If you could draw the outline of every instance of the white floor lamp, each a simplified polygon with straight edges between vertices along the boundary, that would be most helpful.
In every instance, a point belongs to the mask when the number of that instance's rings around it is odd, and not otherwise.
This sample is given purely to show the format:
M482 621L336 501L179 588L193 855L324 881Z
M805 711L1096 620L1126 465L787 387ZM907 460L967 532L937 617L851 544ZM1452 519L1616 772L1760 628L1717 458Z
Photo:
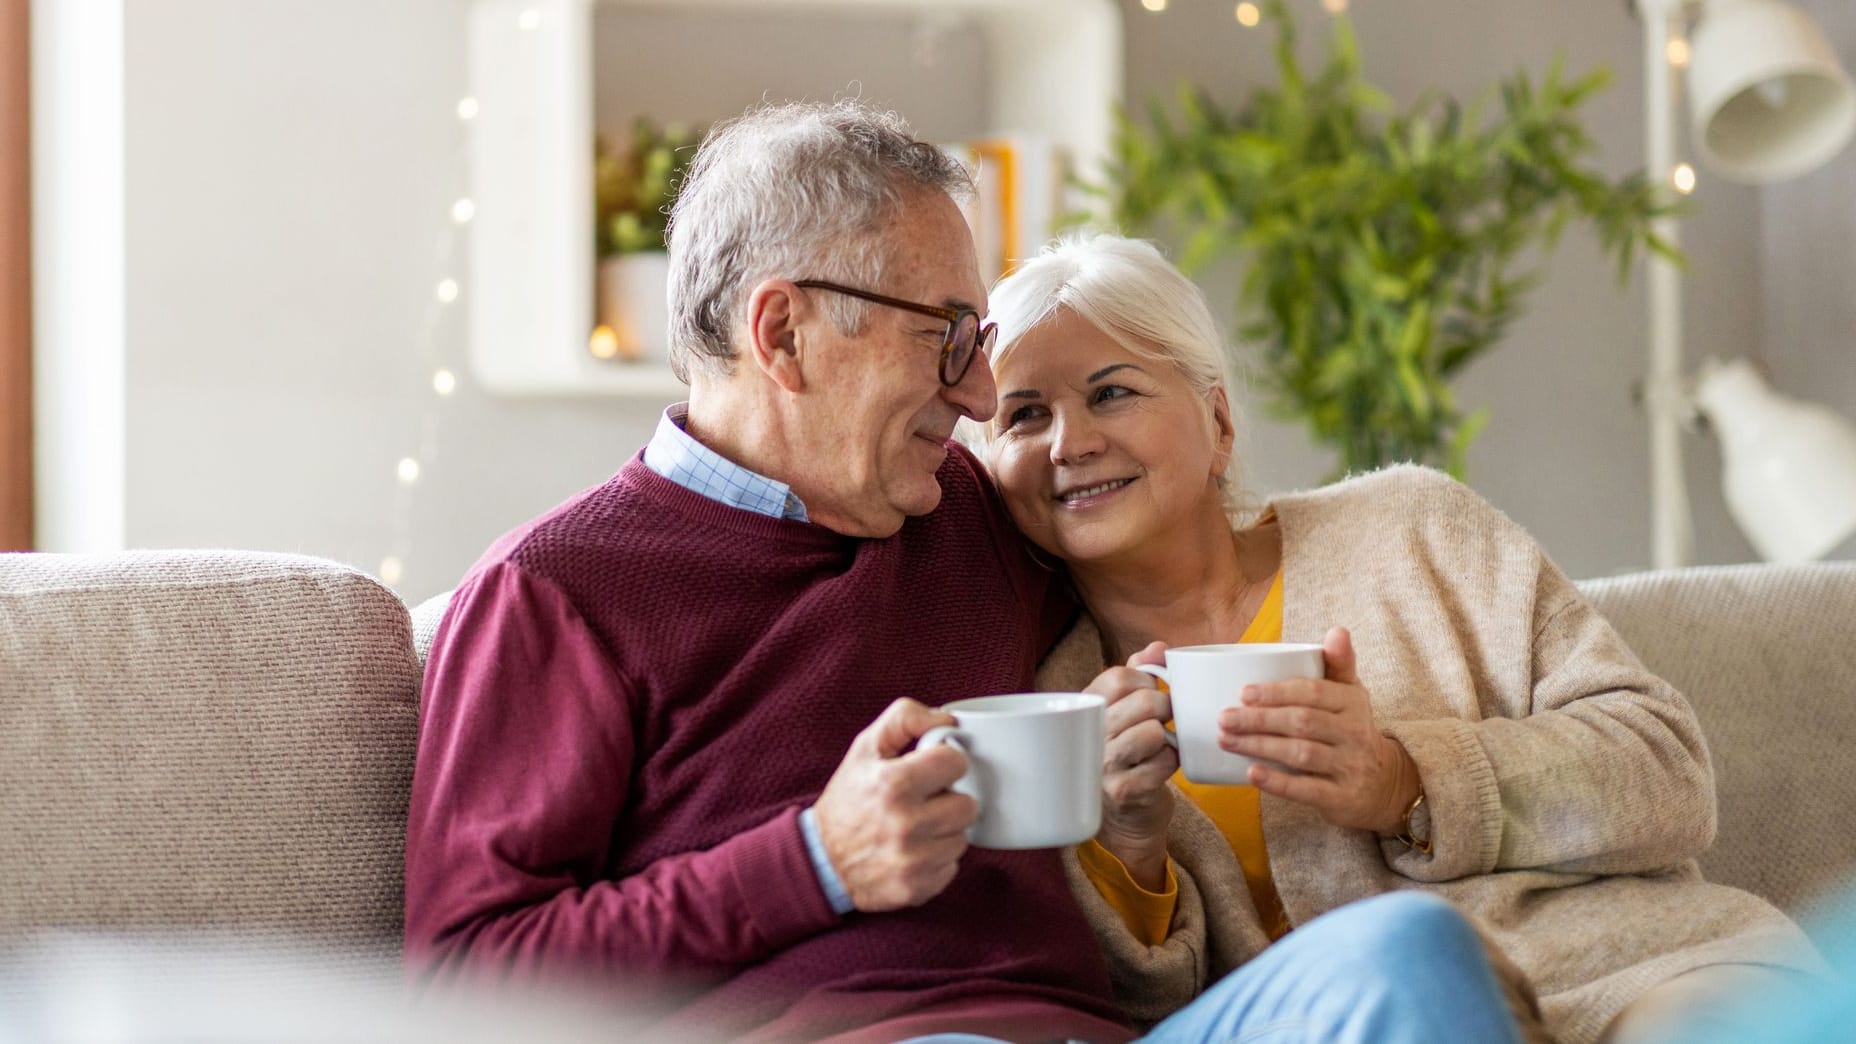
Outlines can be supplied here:
M1705 165L1725 178L1754 185L1797 176L1828 162L1856 133L1856 90L1824 34L1807 15L1781 0L1631 0L1645 22L1646 155L1651 176L1669 179L1681 193L1693 190L1694 169L1675 161L1674 72L1686 67L1693 141ZM1648 259L1650 358L1644 398L1650 421L1652 553L1655 568L1675 568L1693 561L1693 531L1682 464L1681 421L1699 408L1718 426L1783 413L1789 400L1765 401L1762 410L1733 410L1758 379L1747 369L1706 397L1688 393L1681 372L1681 275L1673 263L1651 254ZM1734 503L1735 516L1766 559L1815 558L1831 548L1774 533L1769 541L1757 531L1761 514L1778 506ZM1811 458L1819 468L1849 466L1852 510L1847 525L1834 521L1779 527L1788 533L1856 529L1856 432L1852 432L1848 462L1835 452ZM1771 491L1774 475L1763 483L1728 483L1730 501ZM1673 245L1679 240L1675 219L1657 221L1656 233ZM1741 448L1740 460L1749 462L1746 439L1731 440L1723 433L1724 442ZM1821 424L1787 428L1796 438L1806 431L1830 430ZM1771 464L1770 440L1765 455L1755 467Z

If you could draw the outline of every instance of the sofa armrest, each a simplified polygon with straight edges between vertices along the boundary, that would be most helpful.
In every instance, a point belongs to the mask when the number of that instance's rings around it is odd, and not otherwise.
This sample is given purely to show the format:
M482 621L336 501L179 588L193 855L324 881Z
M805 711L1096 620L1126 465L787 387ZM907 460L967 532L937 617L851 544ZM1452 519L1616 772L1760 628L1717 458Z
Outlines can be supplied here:
M1719 799L1719 839L1700 861L1708 879L1753 891L1796 916L1807 912L1812 900L1856 876L1856 725L1856 562L1673 569L1585 582L1579 586L1651 669L1675 685L1693 703L1714 761Z

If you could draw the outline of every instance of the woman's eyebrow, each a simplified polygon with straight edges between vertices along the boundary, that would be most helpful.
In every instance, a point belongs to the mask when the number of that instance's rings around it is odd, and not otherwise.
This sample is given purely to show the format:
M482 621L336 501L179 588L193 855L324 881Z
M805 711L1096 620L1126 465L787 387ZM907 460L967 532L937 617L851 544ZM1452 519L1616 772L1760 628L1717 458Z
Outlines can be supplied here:
M1042 398L1042 393L1036 389L1021 389L1001 394L1001 398L1006 399L1037 399Z
M1140 367L1132 363L1121 363L1108 366L1089 375L1085 383L1093 383L1118 370L1125 368L1143 372Z

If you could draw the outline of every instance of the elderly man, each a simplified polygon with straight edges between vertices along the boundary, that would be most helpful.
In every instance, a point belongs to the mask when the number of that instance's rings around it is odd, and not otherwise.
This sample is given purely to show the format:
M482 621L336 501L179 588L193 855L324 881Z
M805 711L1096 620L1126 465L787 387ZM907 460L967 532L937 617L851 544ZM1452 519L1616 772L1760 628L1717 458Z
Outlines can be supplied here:
M454 594L429 663L406 854L408 964L422 979L577 979L621 989L669 1035L890 1040L961 1032L1005 1039L1121 1041L1131 1037L1091 929L1070 894L1057 853L968 849L974 802L948 789L966 767L955 748L912 749L916 737L951 718L932 708L953 698L1029 689L1036 662L1075 611L1058 578L1030 560L982 469L948 440L958 419L993 413L984 290L957 197L968 189L966 172L891 115L845 103L761 109L714 133L699 154L672 217L672 360L691 393L619 473L498 541ZM1183 1040L1284 1021L1327 1038L1405 1023L1419 1038L1445 1024L1483 1040L1512 1031L1474 937L1449 911L1412 902L1326 948L1365 947L1415 931L1431 956L1375 978L1336 951L1325 976L1261 967L1250 983L1224 983L1156 1031Z

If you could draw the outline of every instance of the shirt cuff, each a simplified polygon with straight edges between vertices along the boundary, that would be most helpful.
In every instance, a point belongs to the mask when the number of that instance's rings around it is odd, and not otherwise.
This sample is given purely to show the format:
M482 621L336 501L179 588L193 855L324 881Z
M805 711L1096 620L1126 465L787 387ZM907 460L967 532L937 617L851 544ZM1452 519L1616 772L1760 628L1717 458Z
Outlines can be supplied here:
M829 859L818 826L814 807L807 807L800 815L800 825L807 851L824 894L833 912L839 915L851 913L855 908L846 888Z
M1077 854L1082 869L1108 904L1117 911L1130 933L1146 946L1160 946L1168 937L1178 897L1178 886L1171 858L1166 862L1163 892L1151 892L1134 880L1123 863L1111 852L1093 838L1078 845Z

